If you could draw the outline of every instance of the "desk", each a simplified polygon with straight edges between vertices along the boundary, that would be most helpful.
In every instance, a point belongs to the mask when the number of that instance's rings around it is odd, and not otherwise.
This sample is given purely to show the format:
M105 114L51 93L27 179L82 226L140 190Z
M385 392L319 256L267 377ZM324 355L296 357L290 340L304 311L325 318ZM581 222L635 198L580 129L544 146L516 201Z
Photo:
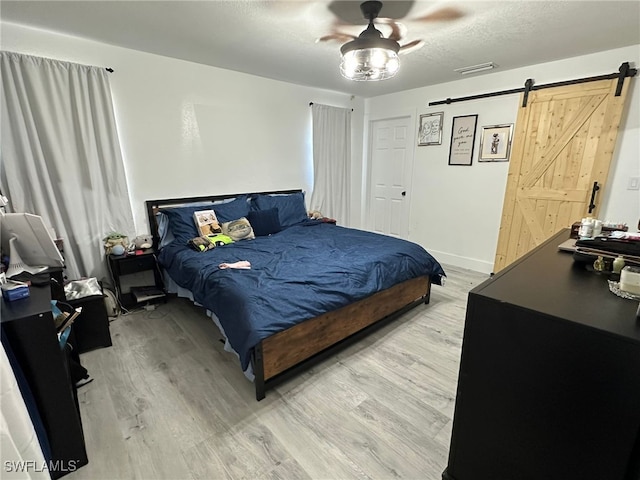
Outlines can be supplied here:
M56 479L88 463L75 387L71 382L66 355L59 346L51 311L51 291L49 286L40 287L30 286L30 297L6 303L2 298L1 309L1 327L4 335L17 359L32 392L50 443L53 464L56 468L50 471L52 478Z
M557 246L570 236L566 229L524 257L472 290L469 295L448 465L442 477L449 480L514 480L518 479L573 480L637 480L640 476L640 322L636 321L637 302L620 298L609 292L605 276L587 271L584 264L574 262L571 254L558 251Z

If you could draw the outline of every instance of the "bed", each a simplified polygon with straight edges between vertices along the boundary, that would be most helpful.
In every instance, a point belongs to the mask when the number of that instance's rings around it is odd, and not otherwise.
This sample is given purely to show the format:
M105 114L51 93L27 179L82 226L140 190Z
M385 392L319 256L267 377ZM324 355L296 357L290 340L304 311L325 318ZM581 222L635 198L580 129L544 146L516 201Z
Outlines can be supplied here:
M264 398L266 390L309 364L330 354L336 349L422 303L429 303L431 284L441 284L445 274L439 263L419 245L403 240L308 218L302 190L287 190L273 192L152 200L146 202L150 228L160 265L172 283L212 314L228 344L238 356L243 370L253 376L257 401ZM197 233L192 212L212 208L223 228L245 217L252 229L247 239L199 252L187 244ZM221 264L232 264L248 260L251 269L220 268Z

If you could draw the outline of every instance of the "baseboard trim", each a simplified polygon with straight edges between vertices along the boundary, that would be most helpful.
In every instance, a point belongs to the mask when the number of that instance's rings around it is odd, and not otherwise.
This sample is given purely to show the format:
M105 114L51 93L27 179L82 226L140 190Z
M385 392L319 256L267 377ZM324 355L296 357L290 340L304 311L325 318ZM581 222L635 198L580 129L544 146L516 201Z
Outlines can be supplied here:
M445 252L443 252L427 248L427 251L441 263L446 264L479 272L489 274L493 272L493 263L485 261L457 255Z

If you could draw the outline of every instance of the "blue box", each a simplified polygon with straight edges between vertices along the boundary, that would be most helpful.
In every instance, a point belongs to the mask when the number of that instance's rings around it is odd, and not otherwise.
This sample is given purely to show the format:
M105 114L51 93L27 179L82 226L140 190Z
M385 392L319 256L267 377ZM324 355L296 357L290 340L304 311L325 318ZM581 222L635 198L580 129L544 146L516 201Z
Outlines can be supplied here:
M29 297L30 293L28 284L9 281L6 284L2 285L2 294L3 298L7 301L12 301L20 299Z

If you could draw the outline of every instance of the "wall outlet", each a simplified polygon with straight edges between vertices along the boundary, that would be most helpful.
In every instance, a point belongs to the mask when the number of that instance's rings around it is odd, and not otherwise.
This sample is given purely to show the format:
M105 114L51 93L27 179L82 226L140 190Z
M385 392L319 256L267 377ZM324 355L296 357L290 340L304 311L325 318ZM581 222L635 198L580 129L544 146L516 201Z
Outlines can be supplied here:
M630 177L628 181L628 185L627 190L640 190L640 177Z

